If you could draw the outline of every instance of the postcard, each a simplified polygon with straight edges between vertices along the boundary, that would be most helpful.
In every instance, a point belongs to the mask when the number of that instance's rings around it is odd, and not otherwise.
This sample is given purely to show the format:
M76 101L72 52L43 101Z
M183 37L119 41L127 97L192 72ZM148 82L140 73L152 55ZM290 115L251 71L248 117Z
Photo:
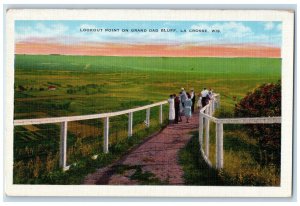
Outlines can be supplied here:
M154 197L290 197L292 193L292 180L293 98L294 11L281 10L89 10L13 9L6 12L6 23L5 112L5 191L8 196L93 196Z

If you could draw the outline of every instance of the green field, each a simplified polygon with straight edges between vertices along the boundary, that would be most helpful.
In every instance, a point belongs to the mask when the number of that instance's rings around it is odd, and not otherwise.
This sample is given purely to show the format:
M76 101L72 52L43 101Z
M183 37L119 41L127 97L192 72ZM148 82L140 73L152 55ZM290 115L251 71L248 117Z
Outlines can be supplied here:
M156 57L100 57L78 56L57 56L53 55L43 56L16 55L15 74L15 119L28 118L35 118L47 116L78 115L110 111L115 111L142 105L167 99L170 93L178 93L181 87L188 89L193 87L197 93L204 87L210 87L216 92L221 94L222 106L231 111L234 105L233 96L240 98L260 84L270 82L275 82L280 79L281 69L281 60L264 58L178 58ZM46 89L51 85L58 87L54 92ZM18 92L19 85L25 87L26 91Z
M224 114L232 113L235 103L259 85L264 83L275 82L281 79L281 59L263 58L180 58L158 57L103 57L89 56L35 55L15 55L15 88L14 119L20 119L50 117L81 115L123 110L168 99L169 94L178 93L181 87L188 89L194 88L197 94L204 87L211 88L221 95L221 106ZM59 124L15 127L14 150L14 183L57 183L57 181L50 182L49 175L44 181L45 175L40 175L57 169L57 157L59 134ZM102 120L75 122L69 125L68 139L70 163L80 161L82 157L101 152L98 147L101 148ZM121 150L120 155L127 151L122 150L127 129L127 116L122 116L111 119L111 139L114 143L115 150ZM143 120L145 116L144 111L134 114L134 128L136 133L144 132ZM160 128L157 122L157 107L151 114L152 127L145 135ZM42 168L41 164L44 160L48 163L46 168ZM64 184L74 183L78 184L78 180L74 181L64 182ZM48 90L49 86L55 86L56 90ZM165 117L167 117L167 106L164 110ZM25 173L22 168L28 168Z

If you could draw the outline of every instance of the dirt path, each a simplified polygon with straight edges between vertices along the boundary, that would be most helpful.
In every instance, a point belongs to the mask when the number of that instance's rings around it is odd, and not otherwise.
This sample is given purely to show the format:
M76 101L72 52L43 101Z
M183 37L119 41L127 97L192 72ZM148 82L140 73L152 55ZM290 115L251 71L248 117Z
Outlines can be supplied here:
M94 173L88 175L84 180L84 184L115 185L153 184L157 185L162 184L179 185L184 184L183 171L178 162L178 151L185 146L191 137L190 131L195 131L198 127L198 113L194 113L188 124L183 116L183 121L176 124L169 125L162 131L156 135L153 136L140 145L119 161L113 165L99 169Z

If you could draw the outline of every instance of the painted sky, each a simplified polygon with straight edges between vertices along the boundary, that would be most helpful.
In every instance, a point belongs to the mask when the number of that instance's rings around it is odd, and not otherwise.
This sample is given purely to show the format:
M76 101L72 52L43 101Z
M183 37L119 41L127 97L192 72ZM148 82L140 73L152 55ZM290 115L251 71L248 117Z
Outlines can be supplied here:
M15 50L15 54L53 54L76 55L113 56L180 56L184 57L199 56L238 57L267 57L278 58L281 54L281 45L282 39L281 22L257 22L235 21L145 21L49 21L18 21L15 22L15 37L16 41ZM165 32L171 29L171 32Z

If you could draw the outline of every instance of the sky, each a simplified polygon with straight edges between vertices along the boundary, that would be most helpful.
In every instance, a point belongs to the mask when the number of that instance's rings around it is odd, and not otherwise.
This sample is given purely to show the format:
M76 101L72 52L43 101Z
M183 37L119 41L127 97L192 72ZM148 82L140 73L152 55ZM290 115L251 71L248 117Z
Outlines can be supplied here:
M15 21L15 54L51 54L74 55L113 56L180 56L184 57L201 56L234 57L263 57L280 58L282 37L281 26L281 22L265 22L260 21L256 22L238 21L85 21L74 20L70 21L26 20Z

